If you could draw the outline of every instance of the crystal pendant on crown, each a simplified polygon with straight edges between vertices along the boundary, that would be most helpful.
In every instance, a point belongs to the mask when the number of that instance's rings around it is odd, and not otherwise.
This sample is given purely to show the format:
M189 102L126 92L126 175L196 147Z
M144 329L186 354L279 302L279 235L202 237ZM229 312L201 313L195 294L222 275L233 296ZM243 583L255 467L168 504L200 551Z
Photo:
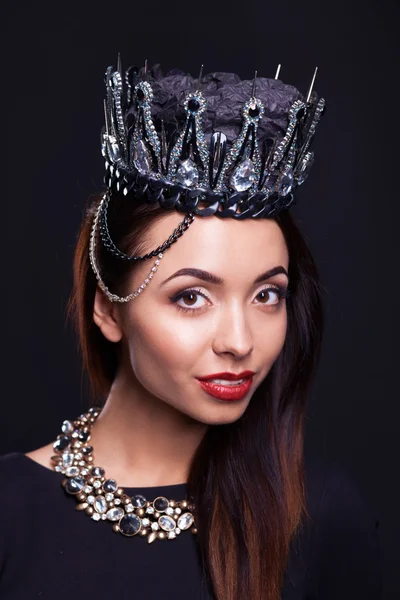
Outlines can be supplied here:
M181 184L186 187L194 187L198 183L199 179L199 172L197 168L195 163L192 158L187 158L186 160L180 161L176 172L175 178L176 182Z
M275 190L278 195L284 197L290 194L294 188L296 183L294 177L294 164L296 156L296 133L295 133L286 158L280 170L281 172L275 184Z
M150 85L147 81L142 81L137 84L134 89L134 96L137 106L137 115L131 140L130 149L131 160L134 167L142 174L146 175L152 171L156 175L160 174L161 167L161 145L151 115L151 103L153 99L153 91Z
M115 166L122 166L126 167L127 159L127 143L126 132L122 107L122 96L123 92L121 72L117 71L114 72L112 66L106 70L105 77L107 97L104 103L105 121L105 131L103 135L102 151L104 156Z
M202 121L207 104L205 98L198 89L196 92L187 94L183 103L186 113L186 122L171 152L168 171L168 177L172 180L181 185L188 188L195 187L204 181L209 158L209 154L203 130Z
M151 154L146 145L143 139L139 139L136 143L134 147L133 158L133 164L141 174L146 174L150 172L152 168L152 163Z
M314 161L314 152L307 152L303 158L301 159L300 164L296 167L295 176L296 181L298 185L302 185L308 176L312 165Z
M257 132L258 124L264 113L264 104L258 99L253 97L243 105L242 111L244 119L242 129L237 139L233 142L218 179L216 187L216 191L220 191L224 189L226 185L237 192L242 192L250 190L256 191L259 183L261 172L261 160L257 137ZM228 180L226 184L223 182L226 176Z
M241 192L249 190L257 180L256 169L254 163L250 157L249 151L242 159L240 163L236 167L232 173L230 179L230 183L231 187L238 192Z

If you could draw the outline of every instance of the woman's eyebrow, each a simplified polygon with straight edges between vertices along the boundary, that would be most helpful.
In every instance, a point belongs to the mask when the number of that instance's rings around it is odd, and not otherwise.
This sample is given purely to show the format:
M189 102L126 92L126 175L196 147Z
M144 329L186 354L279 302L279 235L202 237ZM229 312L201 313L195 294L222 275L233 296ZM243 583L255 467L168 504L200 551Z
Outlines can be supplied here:
M209 283L222 285L225 281L220 277L205 270L194 268L182 268L170 276L159 285L159 288L174 278L182 276L191 276L205 281ZM283 266L277 266L272 268L258 276L254 282L256 284L266 280L278 274L284 274L288 278L288 274L286 270Z

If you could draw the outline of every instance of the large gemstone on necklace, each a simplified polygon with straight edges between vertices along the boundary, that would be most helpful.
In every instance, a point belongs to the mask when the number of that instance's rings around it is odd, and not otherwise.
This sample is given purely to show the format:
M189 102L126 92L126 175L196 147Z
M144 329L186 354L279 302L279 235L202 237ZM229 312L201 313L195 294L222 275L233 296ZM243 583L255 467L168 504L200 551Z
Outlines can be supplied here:
M137 495L133 497L132 498L132 503L135 508L140 508L144 507L147 501L145 497L141 495Z
M78 493L85 487L86 483L85 479L82 477L73 477L75 478L68 479L68 480L65 485L64 489L70 494L76 494Z
M127 514L119 521L119 526L121 533L127 536L132 536L137 534L141 528L141 521L139 517L133 514Z
M83 431L83 430L79 432L78 437L79 441L86 442L89 437L90 433L87 429L87 431Z
M113 521L117 521L123 517L124 513L123 509L119 507L116 507L109 509L106 514L108 520Z
M153 505L155 509L159 512L164 512L169 505L169 502L167 498L163 497L158 497L153 501Z
M250 158L246 158L239 164L233 172L230 179L230 184L236 191L240 192L248 190L252 186L256 179L255 167L253 162Z
M192 525L194 521L194 517L191 513L187 512L179 516L177 523L178 527L182 530L186 530L187 529Z
M75 454L66 452L62 456L62 464L64 468L72 467L74 460L74 455Z
M107 479L103 484L103 490L108 493L112 493L116 491L118 486L116 481L112 479Z
M107 502L104 496L100 495L98 495L95 500L94 505L95 510L99 513L101 514L106 513L108 507Z
M79 468L75 466L71 466L66 469L65 474L68 477L75 477L79 475L80 473L80 472Z
M186 159L180 163L176 172L175 178L176 182L181 184L186 187L191 187L195 185L198 181L199 177L199 173L197 167L191 159Z
M175 520L171 517L169 516L163 515L158 519L158 523L163 530L167 531L171 531L175 529L176 528L176 524Z
M134 154L134 159L133 161L135 166L140 173L145 174L150 171L151 159L150 155L143 140L138 140L135 147Z
M54 450L58 451L62 451L66 449L70 444L72 440L72 438L68 436L62 436L62 437L56 440L53 445Z

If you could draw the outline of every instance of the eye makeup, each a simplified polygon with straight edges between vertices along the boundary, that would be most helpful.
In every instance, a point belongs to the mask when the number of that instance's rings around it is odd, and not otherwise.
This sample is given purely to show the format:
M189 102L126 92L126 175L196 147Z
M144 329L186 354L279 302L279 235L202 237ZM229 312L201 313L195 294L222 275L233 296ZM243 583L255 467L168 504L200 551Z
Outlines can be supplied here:
M183 306L178 304L179 300L191 295L200 296L211 302L211 300L207 293L202 290L195 288L188 288L170 297L171 303L175 304L176 308L185 312L186 313L192 313L196 314L199 312L204 311L205 306L191 308L188 306ZM258 303L272 309L276 309L282 301L286 299L290 296L290 292L286 286L282 285L275 285L270 284L259 291L256 297L264 293L271 294L271 292L275 294L277 298L277 301L269 304L262 302Z

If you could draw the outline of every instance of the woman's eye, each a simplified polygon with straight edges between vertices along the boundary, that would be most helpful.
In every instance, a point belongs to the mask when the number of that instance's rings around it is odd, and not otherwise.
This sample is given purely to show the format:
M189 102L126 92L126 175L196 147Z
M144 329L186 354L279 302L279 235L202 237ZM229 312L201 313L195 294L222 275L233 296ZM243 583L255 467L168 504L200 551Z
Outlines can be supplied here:
M275 305L279 303L282 297L281 291L275 288L266 288L257 295L260 299L260 303L267 305Z
M209 299L204 292L202 292L199 290L187 290L180 293L170 300L176 304L177 308L183 310L187 312L194 312L201 309L205 307L205 302L203 301L199 303L199 300L204 299Z
M182 291L170 300L177 306L177 308L186 312L191 312L193 313L204 309L206 305L206 300L211 301L210 299L203 291L195 289ZM282 299L287 297L288 293L286 290L276 287L270 287L263 290L257 294L258 303L267 306L274 306L279 304Z

